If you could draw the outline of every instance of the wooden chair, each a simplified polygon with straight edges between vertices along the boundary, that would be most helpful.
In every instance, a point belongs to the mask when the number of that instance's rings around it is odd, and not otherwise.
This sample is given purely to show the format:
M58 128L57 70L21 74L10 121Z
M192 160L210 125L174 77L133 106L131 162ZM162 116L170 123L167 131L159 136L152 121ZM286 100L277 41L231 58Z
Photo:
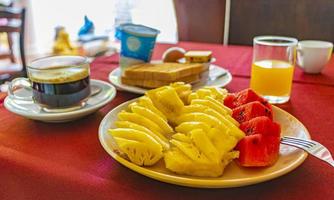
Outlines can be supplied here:
M179 40L186 41L202 42L215 43L223 43L224 35L225 9L225 0L174 0L174 3L177 21L178 33Z
M252 45L254 37L258 35L278 35L294 37L300 40L311 39L324 40L334 42L334 24L332 19L334 19L334 0L268 0L231 0L229 35L229 43L231 44Z
M7 33L8 40L9 52L4 54L0 54L0 59L10 59L13 64L6 66L0 66L0 83L14 78L20 76L26 76L26 64L24 46L24 35L25 13L25 8L4 7L0 7L0 21L3 23L0 23L0 33ZM13 40L12 35L14 33L19 33L19 46L21 65L18 65L15 60L15 57L13 51Z

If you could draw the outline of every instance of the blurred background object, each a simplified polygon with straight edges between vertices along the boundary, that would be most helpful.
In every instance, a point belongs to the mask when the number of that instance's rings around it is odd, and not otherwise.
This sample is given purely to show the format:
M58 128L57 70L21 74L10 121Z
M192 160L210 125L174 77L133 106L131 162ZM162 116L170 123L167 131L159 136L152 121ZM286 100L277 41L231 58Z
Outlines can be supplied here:
M186 41L206 42L213 43L223 43L224 35L225 9L226 0L207 0L209 1L201 0L174 0L174 4L176 13L177 20L178 34L179 40Z
M9 59L10 61L9 63L4 62L0 67L0 83L7 81L19 76L26 76L26 64L24 43L25 17L25 9L23 8L12 7L12 4L9 4L9 6L0 6L0 33L5 33L6 38L7 42L7 47L4 41L2 41L1 51L0 54L0 59ZM14 51L15 46L13 41L14 39L14 34L19 34L19 45L18 43L19 51L19 63L16 57Z
M322 40L334 42L334 0L268 0L254 0L250 1L246 0L232 0L231 3L230 12L229 43L234 44L251 45L253 42L253 38L258 35L278 35L294 37L300 40L311 39Z

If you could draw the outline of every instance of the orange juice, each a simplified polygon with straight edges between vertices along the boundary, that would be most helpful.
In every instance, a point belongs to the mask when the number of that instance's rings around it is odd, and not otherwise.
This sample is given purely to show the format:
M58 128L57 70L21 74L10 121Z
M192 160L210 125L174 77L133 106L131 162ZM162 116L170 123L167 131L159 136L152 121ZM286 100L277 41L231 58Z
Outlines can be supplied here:
M284 61L274 60L261 60L253 63L251 73L251 80L250 87L259 94L270 99L272 97L285 98L289 98L291 90L292 81L294 68L292 64Z

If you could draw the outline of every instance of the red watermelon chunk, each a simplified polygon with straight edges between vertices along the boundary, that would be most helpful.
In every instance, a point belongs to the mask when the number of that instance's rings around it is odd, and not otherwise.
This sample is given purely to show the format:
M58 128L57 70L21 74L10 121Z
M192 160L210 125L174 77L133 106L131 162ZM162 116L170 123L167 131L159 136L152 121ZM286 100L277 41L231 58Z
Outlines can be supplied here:
M279 147L280 141L279 137L267 136L260 134L250 135L245 137L237 144L236 149L240 151L239 157L237 161L241 166L246 167L264 167L273 165L277 161L278 157Z
M224 100L224 105L232 109L236 107L235 104L236 95L232 93L231 93L227 94L227 95Z
M232 117L240 123L242 123L248 121L253 118L261 116L266 116L270 118L271 120L273 119L272 110L266 107L258 101L254 101L256 102L251 102L238 107L233 109Z
M269 136L280 137L280 126L278 123L274 122L269 118L266 116L259 116L261 117L256 117L248 121L242 123L239 127L242 131L244 131L246 135L263 134L261 135Z
M255 93L252 89L249 88L241 91L237 93L232 93L228 94L226 98L224 100L224 104L228 107L232 109L250 102L258 101L271 110L271 106L268 102L268 101L263 98Z

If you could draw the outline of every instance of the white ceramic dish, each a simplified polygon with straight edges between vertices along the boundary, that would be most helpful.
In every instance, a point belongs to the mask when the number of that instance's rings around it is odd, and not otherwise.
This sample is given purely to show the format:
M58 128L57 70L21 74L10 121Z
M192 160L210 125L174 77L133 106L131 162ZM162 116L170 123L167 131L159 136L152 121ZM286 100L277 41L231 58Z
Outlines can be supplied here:
M208 86L223 87L230 83L232 80L232 76L230 72L229 72L225 69L213 64L211 64L209 70L209 78L207 81L203 81L199 83L193 84L192 88L194 89L192 90L196 90L204 86ZM109 75L109 81L119 90L126 91L138 94L144 94L148 89L143 88L139 87L126 85L121 83L121 71L119 67L113 70Z
M23 101L17 100L7 96L4 102L4 106L5 106L7 110L16 114L30 119L42 121L47 122L54 122L54 123L71 121L83 117L92 113L96 111L108 103L113 100L116 94L116 89L110 84L104 81L96 80L91 79L91 85L100 87L101 91L97 94L93 96L89 97L85 106L77 110L67 112L59 113L54 113L46 112L37 104L32 101Z
M103 147L109 154L112 158L121 164L134 171L143 175L160 181L183 186L205 188L221 188L238 187L255 184L276 178L288 173L296 168L303 163L307 156L305 152L296 148L284 145L280 145L280 155L278 161L273 166L264 168L246 168L238 166L236 163L232 162L225 170L224 174L220 177L214 178L196 177L176 174L166 169L163 160L161 160L153 166L149 167L142 167L138 166L118 155L114 150L117 148L112 137L108 132L108 128L114 128L114 123L117 119L117 114L135 100L131 100L122 104L115 108L106 115L102 121L99 128L99 140ZM290 114L277 107L273 106L274 116L274 120L281 124L282 136L293 136L308 139L310 138L308 131L303 124Z

